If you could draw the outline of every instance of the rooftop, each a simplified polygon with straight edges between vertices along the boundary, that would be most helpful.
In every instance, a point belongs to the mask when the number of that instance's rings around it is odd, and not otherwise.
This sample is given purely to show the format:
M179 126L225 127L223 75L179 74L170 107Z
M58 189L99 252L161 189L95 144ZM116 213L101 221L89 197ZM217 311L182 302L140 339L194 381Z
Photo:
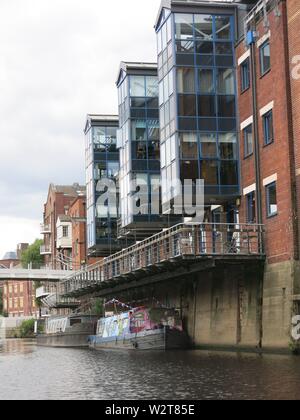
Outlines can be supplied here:
M243 7L247 9L250 7L254 7L259 0L162 0L155 25L156 30L160 26L161 18L162 13L163 9L170 9L178 7L178 8L187 7L217 7L224 7L222 8L237 6Z
M57 185L51 184L51 188L52 188L54 192L58 193L62 193L62 194L74 197L77 197L78 195L82 195L86 193L86 186L83 186L78 183L74 183L73 185Z
M135 75L137 71L137 73L142 75L145 74L147 75L147 71L152 73L150 74L157 73L158 66L157 63L149 62L131 62L121 61L116 83L118 87L120 83L124 78L126 74L130 74Z
M3 260L16 260L18 259L17 256L16 252L12 251L10 252L8 252L4 255Z

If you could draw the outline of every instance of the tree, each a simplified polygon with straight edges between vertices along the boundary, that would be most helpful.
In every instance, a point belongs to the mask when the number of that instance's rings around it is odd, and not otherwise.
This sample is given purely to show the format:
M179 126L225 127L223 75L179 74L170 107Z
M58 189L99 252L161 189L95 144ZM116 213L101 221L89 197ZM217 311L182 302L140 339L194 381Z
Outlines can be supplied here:
M44 260L43 261L43 257L40 254L40 248L43 243L43 241L38 239L33 243L22 253L21 258L22 267L27 268L29 264L31 264L35 267L38 267L42 265Z

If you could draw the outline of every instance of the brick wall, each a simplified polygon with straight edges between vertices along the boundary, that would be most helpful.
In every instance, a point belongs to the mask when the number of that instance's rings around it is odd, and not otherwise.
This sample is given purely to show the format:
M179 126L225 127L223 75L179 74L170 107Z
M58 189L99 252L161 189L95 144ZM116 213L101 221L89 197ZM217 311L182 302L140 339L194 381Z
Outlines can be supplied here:
M73 269L77 270L86 263L86 197L78 197L70 206L68 214L72 219L72 249Z
M257 77L257 96L258 110L261 178L263 218L263 222L266 227L266 250L269 263L275 263L293 259L296 251L295 244L295 238L296 234L294 226L295 216L293 205L294 201L293 188L294 163L293 150L293 140L290 135L291 129L289 93L289 73L287 55L288 44L286 26L285 2L281 2L279 7L282 15L278 18L273 11L269 13L271 58L271 71L264 76L260 76L259 55L259 48L256 47ZM241 181L243 190L255 183L255 160L253 155L245 159L244 152L243 136L241 131ZM267 218L266 190L263 184L265 179L277 174L277 191L278 215L272 218ZM259 110L274 101L273 111L274 129L274 142L270 145L264 147L263 132L263 121ZM240 124L253 115L252 102L252 81L249 91L241 93L240 68L238 74ZM241 209L241 221L246 221L246 200L243 194ZM242 41L237 48L237 60L246 52L245 45ZM258 26L258 30L260 39L268 32L261 21Z
M300 4L299 0L287 0L287 18L289 41L289 57L291 89L292 113L293 122L292 120L294 145L295 161L295 170L297 194L298 200L297 204L298 208L297 215L298 228L300 231L300 220L299 216L300 212L300 47L299 43L300 25Z

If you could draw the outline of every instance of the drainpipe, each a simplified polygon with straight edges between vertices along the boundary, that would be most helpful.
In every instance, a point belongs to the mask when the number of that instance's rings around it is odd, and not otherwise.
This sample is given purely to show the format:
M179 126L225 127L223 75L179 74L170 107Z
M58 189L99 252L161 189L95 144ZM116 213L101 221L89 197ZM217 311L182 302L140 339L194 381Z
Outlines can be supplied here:
M252 91L252 101L253 115L254 149L255 168L256 190L256 204L257 224L263 224L262 201L261 174L260 163L259 131L258 128L258 116L257 93L256 60L256 35L254 30L250 30L247 35L247 43L250 47L251 69Z
M247 44L250 48L251 73L252 89L253 126L254 140L255 177L256 183L256 205L257 223L261 226L263 223L262 196L261 176L260 157L260 151L258 121L257 87L257 80L256 71L257 67L256 58L256 33L253 27L247 34ZM261 349L263 345L263 306L264 284L264 278L263 274L260 274L259 285L259 294L258 303L259 307L258 318L258 348ZM260 233L259 238L259 248L263 253L264 249L263 237Z

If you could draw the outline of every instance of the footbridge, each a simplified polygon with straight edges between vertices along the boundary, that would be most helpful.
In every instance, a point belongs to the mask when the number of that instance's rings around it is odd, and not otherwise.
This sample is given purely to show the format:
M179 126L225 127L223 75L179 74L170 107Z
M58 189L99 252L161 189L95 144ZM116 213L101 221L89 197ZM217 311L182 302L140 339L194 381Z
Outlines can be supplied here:
M7 281L11 280L16 281L33 281L40 282L44 281L47 282L58 282L64 278L72 275L72 271L59 270L55 270L44 268L40 269L36 269L8 268L10 269L0 267L0 281Z
M202 270L211 269L224 264L257 264L257 261L264 261L265 257L263 244L264 240L264 225L246 224L213 224L209 223L199 224L179 224L166 230L105 259L97 264L78 272L74 272L57 285L60 296L77 298L86 295L95 293L99 296L105 296L114 291L126 290L133 287L138 287L144 284L163 281L167 277L176 278L182 274L192 274L193 270L197 272Z

